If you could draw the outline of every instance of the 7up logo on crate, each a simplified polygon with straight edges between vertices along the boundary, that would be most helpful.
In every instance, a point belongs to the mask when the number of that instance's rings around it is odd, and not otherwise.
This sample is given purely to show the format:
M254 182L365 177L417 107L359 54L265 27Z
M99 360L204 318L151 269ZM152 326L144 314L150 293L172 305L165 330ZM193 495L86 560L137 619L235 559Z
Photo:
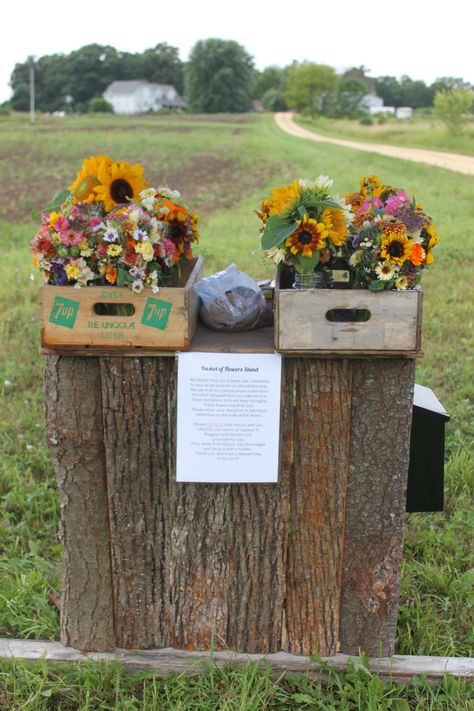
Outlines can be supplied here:
M150 297L148 297L141 320L141 324L162 330L165 330L167 325L170 313L172 307L172 303L167 302Z
M61 326L71 329L75 328L74 327L79 308L80 302L57 296L54 300L49 319L49 322Z

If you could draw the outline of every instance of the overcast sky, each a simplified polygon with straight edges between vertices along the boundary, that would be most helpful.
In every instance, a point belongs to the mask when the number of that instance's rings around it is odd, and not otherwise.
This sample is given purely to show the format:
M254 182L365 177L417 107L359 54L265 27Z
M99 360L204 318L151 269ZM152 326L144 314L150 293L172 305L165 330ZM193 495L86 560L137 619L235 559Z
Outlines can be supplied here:
M257 69L272 65L284 66L294 60L327 64L337 69L365 65L372 76L390 75L399 77L406 73L413 79L422 79L428 84L441 76L457 76L474 84L474 66L472 60L472 4L467 0L452 0L438 5L435 0L382 0L377 3L352 0L240 0L236 3L213 0L177 0L173 2L117 0L92 3L87 0L39 0L30 4L20 0L9 0L2 8L2 29L0 45L0 103L11 95L8 82L15 63L24 62L29 55L38 57L55 53L66 53L91 43L110 45L121 51L140 52L162 41L179 48L181 60L186 60L196 41L212 37L237 40L253 56Z

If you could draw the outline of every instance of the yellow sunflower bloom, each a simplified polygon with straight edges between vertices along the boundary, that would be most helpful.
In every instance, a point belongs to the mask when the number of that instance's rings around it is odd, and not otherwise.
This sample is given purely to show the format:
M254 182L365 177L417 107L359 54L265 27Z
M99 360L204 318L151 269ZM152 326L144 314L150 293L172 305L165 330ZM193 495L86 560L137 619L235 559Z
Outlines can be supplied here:
M92 156L84 160L80 170L77 174L76 179L67 189L74 195L73 202L91 203L97 200L94 190L95 187L99 185L98 175L99 171L111 164L112 160L105 155Z
M344 213L343 209L327 208L323 212L321 218L322 223L325 225L328 231L328 239L336 246L340 246L344 243L348 231L346 225Z
M268 211L268 216L276 215L280 215L290 208L300 195L301 190L298 179L291 184L278 188L272 189L272 194L270 200L264 202Z
M326 245L325 239L328 235L328 230L323 223L319 223L315 220L305 215L303 219L297 222L297 228L285 241L285 246L289 248L290 252L295 255L299 254L305 257L311 257L315 251L324 248Z
M381 254L382 258L395 265L401 266L410 256L412 244L402 232L391 232L383 234L382 239Z
M130 200L138 197L140 192L147 187L143 172L143 167L139 164L132 165L125 162L111 162L108 166L104 164L100 167L97 177L100 184L93 189L97 200L103 202L107 213L119 204L126 203Z

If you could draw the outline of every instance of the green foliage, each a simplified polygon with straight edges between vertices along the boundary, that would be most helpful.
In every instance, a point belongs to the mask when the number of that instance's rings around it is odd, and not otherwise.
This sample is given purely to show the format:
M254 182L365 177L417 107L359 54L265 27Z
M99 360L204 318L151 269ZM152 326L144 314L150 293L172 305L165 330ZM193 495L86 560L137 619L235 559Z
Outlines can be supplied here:
M337 90L338 79L334 69L326 65L305 63L291 68L288 73L288 78L287 87L284 96L288 106L297 110L312 113L321 112L323 102L325 97L328 93Z
M332 112L324 111L325 114L338 118L355 118L361 115L363 112L361 108L361 102L363 98L367 93L367 88L363 82L356 78L342 79L338 86L335 96L335 103Z
M263 94L262 99L262 104L265 109L269 111L276 112L286 111L288 107L285 101L283 94L279 89L275 88L270 88Z
M263 99L265 93L270 90L274 90L281 92L285 90L287 80L288 68L283 69L276 66L270 66L261 71L255 71L253 76L251 88L251 95L253 99Z
M183 65L179 58L177 48L162 43L139 54L119 52L113 47L96 44L87 45L66 55L58 54L43 56L34 62L35 78L35 104L40 111L51 112L71 108L77 111L86 111L90 100L101 95L110 83L115 80L144 79L154 82L174 85L179 93L183 88ZM29 62L15 64L10 81L13 91L11 103L14 110L26 112L29 108Z
M192 112L201 113L243 112L250 108L250 95L253 72L253 61L251 57L241 45L232 40L211 39L197 41L192 49L186 69L186 97L189 103L189 107Z
M94 97L89 100L88 104L87 113L114 113L113 106L102 97Z
M447 91L438 91L435 96L434 101L434 114L438 119L442 121L447 128L449 133L455 134L459 133L468 122L467 113L471 111L473 100L473 92L469 89L454 88Z
M365 115L360 118L359 123L364 126L372 126L374 123L374 119L369 115Z
M242 666L230 665L223 667L212 664L202 667L202 671L193 675L170 675L162 679L150 670L130 675L118 663L92 662L54 664L42 659L35 663L12 660L0 660L0 707L4 709L33 711L179 711L311 711L470 711L473 698L472 684L446 676L434 687L423 677L414 678L411 684L386 683L368 669L366 660L362 658L350 663L347 674L337 673L323 662L324 676L309 674L283 674L278 677L267 667L250 662Z

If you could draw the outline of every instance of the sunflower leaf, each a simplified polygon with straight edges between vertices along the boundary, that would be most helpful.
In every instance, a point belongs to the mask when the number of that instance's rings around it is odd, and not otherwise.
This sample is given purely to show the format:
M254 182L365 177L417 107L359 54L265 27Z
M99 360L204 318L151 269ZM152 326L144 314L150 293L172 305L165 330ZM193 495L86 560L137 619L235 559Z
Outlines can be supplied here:
M261 245L263 250L268 250L281 244L295 229L295 223L289 223L287 219L282 218L278 216L271 216L267 221L262 238Z
M296 271L302 273L312 272L318 263L319 259L319 250L315 250L311 257L305 257L297 254L292 256L292 261Z

